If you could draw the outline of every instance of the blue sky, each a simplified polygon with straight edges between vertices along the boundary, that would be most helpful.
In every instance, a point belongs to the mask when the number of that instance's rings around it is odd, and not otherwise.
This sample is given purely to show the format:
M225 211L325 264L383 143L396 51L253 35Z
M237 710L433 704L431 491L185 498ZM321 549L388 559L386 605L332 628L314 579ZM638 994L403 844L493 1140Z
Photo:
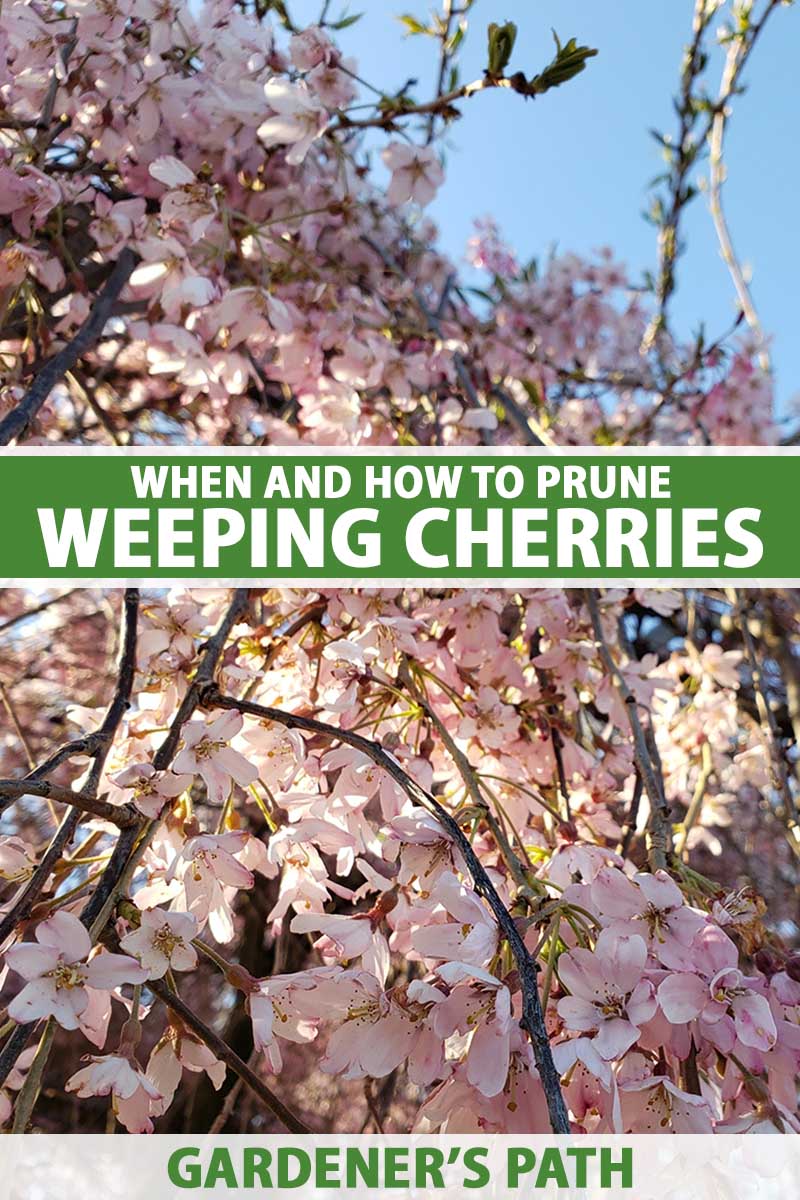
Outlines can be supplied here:
M648 181L662 169L659 147L648 133L649 126L672 132L676 122L671 107L682 51L690 32L693 0L478 0L472 11L471 30L463 58L463 79L479 75L485 62L485 26L491 21L514 20L520 29L511 67L532 75L550 59L553 46L550 29L600 49L583 74L560 89L532 102L502 90L477 96L463 106L465 117L450 130L447 183L428 212L437 220L445 250L460 259L474 218L491 212L523 259L546 253L551 246L585 253L610 244L637 278L655 262L655 230L640 217L646 205ZM739 99L729 130L726 209L740 259L752 269L754 294L763 325L774 338L772 350L781 411L800 390L800 344L796 329L796 282L800 277L800 244L794 212L800 192L800 156L792 149L800 117L797 52L800 48L800 5L775 12L746 73L747 93ZM410 76L420 79L415 95L428 97L435 68L435 45L429 38L404 38L395 14L406 11L424 19L434 0L349 0L351 11L366 10L360 22L340 35L343 47L358 58L363 77L398 88ZM681 332L689 334L704 320L710 336L720 334L735 314L734 293L720 256L704 198L699 196L689 210L684 230L689 246L681 262L674 317ZM294 0L296 19L314 20L319 12L319 0Z

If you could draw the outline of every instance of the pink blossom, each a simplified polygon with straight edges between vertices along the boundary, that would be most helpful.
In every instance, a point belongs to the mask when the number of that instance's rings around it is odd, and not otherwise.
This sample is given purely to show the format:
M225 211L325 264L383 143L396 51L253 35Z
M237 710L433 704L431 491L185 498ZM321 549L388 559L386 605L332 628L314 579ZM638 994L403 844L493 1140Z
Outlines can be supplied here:
M293 1043L306 1043L316 1039L318 1022L323 1013L318 990L320 982L331 977L331 968L318 968L289 975L280 975L254 981L254 986L247 996L246 1005L252 1021L254 1042L257 1048L266 1052L271 1071L278 1072L282 1069L283 1061L278 1038Z
M151 1114L161 1097L157 1089L135 1062L127 1057L110 1055L102 1057L92 1056L88 1058L90 1065L76 1072L66 1083L66 1091L75 1093L80 1098L112 1095L112 1107L116 1117L129 1133L153 1133Z
M512 1031L514 1027L510 993L500 980L488 972L465 963L449 962L437 968L437 975L453 988L449 997L436 1008L433 1020L435 1033L446 1038L457 1030L463 1034L472 1033L466 1060L466 1078L483 1096L493 1097L503 1090L509 1070Z
M776 1025L766 996L753 988L754 979L748 979L738 968L738 953L733 942L719 929L710 925L700 933L695 943L696 960L703 975L685 971L669 975L658 987L658 1002L667 1020L674 1024L682 1024L698 1018L710 1038L726 1036L726 1025L730 1026L742 1045L764 1052L773 1049L777 1038Z
M154 656L169 652L181 659L188 659L194 654L195 640L203 631L206 620L191 603L168 605L154 604L148 607L144 615L144 628L140 631L137 643L137 660L142 667L146 666Z
M147 976L135 959L124 955L101 952L86 962L91 950L91 940L87 930L76 917L60 909L36 927L36 943L18 943L6 950L5 957L9 966L26 980L25 986L12 1000L8 1008L9 1017L21 1024L53 1016L64 1029L73 1030L78 1028L90 1002L89 989L107 991L126 983L142 983Z
M642 1026L655 1015L657 1007L653 985L642 977L648 953L644 939L637 935L621 935L609 929L600 932L593 950L579 947L559 958L559 976L571 994L558 1001L558 1012L569 1029L595 1033L594 1044L601 1056L607 1060L619 1057L637 1041Z
M152 819L156 819L169 803L187 789L191 783L191 776L157 772L150 762L132 764L121 771L110 777L110 781L121 794L119 803L132 801L143 814ZM111 795L111 802L115 803L115 797Z
M158 1117L169 1109L185 1069L194 1074L205 1072L215 1090L219 1090L224 1082L227 1068L224 1063L216 1059L209 1048L185 1030L178 1030L170 1025L165 1034L153 1048L147 1063L146 1076L158 1093L158 1098L152 1096L150 1106L150 1115Z
M400 142L392 142L382 152L382 160L393 174L387 192L389 204L398 205L411 201L424 206L431 202L444 180L444 171L434 148L411 145Z
M139 928L125 935L120 942L122 949L137 959L146 971L148 979L161 979L169 969L180 971L192 970L197 965L197 953L190 943L197 931L197 922L191 913L171 913L156 909L142 911Z
M286 154L286 161L293 165L302 163L312 144L327 127L327 112L302 81L294 84L276 77L264 84L264 92L269 106L275 114L263 121L258 130L258 136L265 145L287 145L291 147Z
M165 225L174 224L185 227L192 240L201 239L217 215L217 207L212 188L198 181L194 173L188 167L173 156L167 155L155 159L148 167L150 175L168 188L161 201L161 215Z
M452 872L443 872L436 881L432 896L452 920L439 921L436 909L426 922L413 930L411 940L414 950L426 959L458 961L476 966L484 966L497 950L498 936L496 923L476 894L464 886Z
M620 1088L621 1107L625 1133L660 1134L666 1132L674 1134L710 1134L714 1132L708 1102L701 1096L686 1092L676 1085L668 1076L652 1075L645 1078L621 1083Z
M348 963L360 957L364 971L372 972L381 983L385 983L390 964L389 944L375 921L367 913L349 916L334 914L319 914L313 913L300 913L293 918L290 927L292 932L303 933L318 931L324 935L315 944L325 959L330 956L341 962Z
M323 30L319 26L313 25L292 36L290 46L290 56L295 67L300 71L308 71L321 64L330 62L335 53L335 47Z
M620 933L629 932L642 936L651 952L667 967L680 968L692 962L689 950L695 937L704 924L703 915L685 904L682 892L663 869L653 873L639 872L631 880L616 868L604 867L595 877L591 890L592 900L601 916L611 920L611 928Z
M321 1071L342 1075L346 1080L366 1077L381 1078L397 1068L407 1055L415 1039L415 1030L409 1014L391 1000L376 977L369 972L352 970L331 978L320 986L320 999L326 1016L344 1018L329 1037L325 1054L320 1063Z
M36 865L31 848L24 840L16 836L0 837L0 879L13 883L20 883L29 878Z
M478 738L485 747L492 749L500 749L515 739L519 731L519 716L513 706L503 703L495 688L485 686L480 688L475 699L466 706L466 714L461 720L458 727L458 737L463 738Z
M207 722L201 721L189 721L183 729L183 747L174 760L173 768L176 773L190 775L200 775L206 786L210 803L221 804L227 800L234 782L245 789L258 778L257 768L229 745L232 738L241 730L243 722L242 715L234 711L229 711Z
M237 889L250 889L254 884L254 874L235 857L244 849L249 837L246 833L232 831L218 835L201 834L188 840L168 873L168 879L179 879L184 886L183 906L195 919L200 930L208 922L212 935L222 943L230 942L234 933L231 905L231 898Z

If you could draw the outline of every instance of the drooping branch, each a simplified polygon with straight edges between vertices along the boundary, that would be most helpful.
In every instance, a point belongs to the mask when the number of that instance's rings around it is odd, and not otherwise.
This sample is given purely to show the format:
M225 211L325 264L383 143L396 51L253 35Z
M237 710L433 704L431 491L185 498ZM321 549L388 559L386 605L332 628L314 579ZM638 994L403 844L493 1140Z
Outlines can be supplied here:
M584 597L590 615L598 652L626 712L633 740L634 756L650 805L648 824L648 857L652 870L665 869L672 855L672 834L668 805L660 772L654 762L648 740L639 715L636 698L628 685L620 668L615 663L603 630L597 595L593 589L584 589Z
M312 718L228 696L210 685L201 697L206 707L236 710L263 720L271 720L288 728L341 742L358 750L390 775L412 801L434 815L454 841L463 857L477 891L487 902L510 948L517 967L522 995L523 1014L521 1024L531 1039L536 1063L545 1095L552 1129L556 1133L569 1133L570 1124L557 1069L553 1060L538 988L538 968L509 912L459 824L434 796L417 783L381 745L357 733L330 725Z
M124 831L117 844L98 884L82 915L82 919L94 937L103 929L117 898L127 886L143 853L160 822L142 819L133 829ZM196 674L173 720L166 738L154 755L153 766L158 771L167 770L178 748L183 727L191 717L199 703L204 690L209 686L233 625L245 611L248 597L248 588L235 590L232 600L217 629L205 645Z
M82 589L73 588L43 601L32 608L19 613L0 623L0 635L19 624L45 611L54 605L64 602Z
M83 813L90 810L86 806L95 802L103 766L117 729L130 701L134 681L139 601L139 589L127 588L123 600L123 626L114 694L99 729L63 747L21 781L7 781L15 795L30 794L50 795L54 800L53 785L47 785L49 793L39 791L42 779L70 756L80 753L91 754L92 765L87 782L80 791L78 801L65 797L74 795L70 789L60 789L64 795L63 802L70 805L41 861L0 922L0 945L19 923L28 917L62 852L73 836ZM108 819L107 812L93 813Z
M140 594L138 588L127 588L124 593L122 631L114 692L100 728L92 735L92 764L86 784L81 791L84 804L95 800L105 762L120 723L129 704L134 683ZM35 903L45 886L66 845L71 841L85 810L69 800L70 806L42 859L0 923L0 945L31 912ZM17 1058L32 1036L36 1023L32 1022L13 1031L0 1057L0 1086L17 1059L9 1057L15 1047ZM127 837L135 836L139 823L132 821L129 827L122 830L119 841L127 845ZM42 773L43 767L33 772L27 781L20 781L20 785L31 792L30 779ZM58 757L52 755L47 768L51 770ZM102 876L98 887L102 887Z
M206 1025L182 999L169 989L163 980L152 980L148 985L151 991L205 1044L215 1057L226 1064L253 1093L283 1124L290 1133L307 1134L313 1131L301 1121L238 1055L210 1027Z
M113 312L114 306L139 261L134 251L126 247L121 252L109 277L97 298L89 316L73 338L44 365L21 401L0 423L0 445L8 445L10 441L21 438L25 433L54 388L85 354L95 346Z

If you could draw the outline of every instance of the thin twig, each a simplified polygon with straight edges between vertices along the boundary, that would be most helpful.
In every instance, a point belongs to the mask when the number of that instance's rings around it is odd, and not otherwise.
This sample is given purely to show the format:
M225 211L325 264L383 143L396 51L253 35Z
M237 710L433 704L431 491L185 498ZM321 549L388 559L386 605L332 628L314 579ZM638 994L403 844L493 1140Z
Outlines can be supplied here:
M639 716L637 702L626 681L622 672L613 659L603 630L597 595L593 589L584 589L584 596L591 619L597 648L611 681L621 700L627 715L633 742L634 756L648 796L650 811L648 822L648 857L652 870L665 869L672 854L672 838L668 807L660 774L652 758L648 741Z

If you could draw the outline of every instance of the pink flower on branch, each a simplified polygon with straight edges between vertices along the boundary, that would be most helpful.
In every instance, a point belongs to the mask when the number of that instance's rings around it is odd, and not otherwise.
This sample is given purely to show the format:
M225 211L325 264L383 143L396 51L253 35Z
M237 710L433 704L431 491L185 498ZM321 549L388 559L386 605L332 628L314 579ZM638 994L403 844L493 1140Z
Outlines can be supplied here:
M709 925L698 937L694 947L697 964L696 973L685 971L669 975L658 987L658 1002L669 1023L682 1025L697 1018L702 1033L725 1052L732 1050L736 1038L745 1046L763 1052L771 1051L777 1041L777 1028L767 997L754 987L758 979L746 977L738 967L739 956L735 944L718 928Z
M153 1133L152 1115L155 1105L161 1098L158 1089L132 1059L118 1055L89 1057L90 1065L76 1072L65 1084L67 1092L73 1092L81 1099L93 1096L111 1096L113 1110L117 1118L129 1133Z
M274 115L267 118L258 128L258 137L265 146L282 145L291 147L286 153L286 162L296 166L303 162L313 142L324 132L328 122L327 112L303 82L293 83L275 76L264 85L264 91L268 104Z
M147 979L161 979L169 969L180 971L192 970L197 965L197 953L190 942L197 932L197 921L191 913L172 913L157 909L142 911L140 927L125 935L120 942L122 949L137 959L147 974Z
M605 928L599 935L593 950L580 947L560 956L558 966L560 978L570 994L558 1000L558 1012L568 1029L594 1033L594 1044L601 1057L607 1060L618 1058L638 1040L643 1025L655 1015L657 1006L653 984L643 977L647 956L647 946L643 938L637 935L624 935Z
M148 976L134 958L102 951L86 962L93 946L88 931L76 917L64 911L58 911L37 926L35 943L18 943L4 952L8 965L26 980L26 984L9 1005L8 1012L12 1019L22 1024L51 1016L66 1030L75 1030L81 1026L81 1018L90 1004L89 988L94 991L109 991L127 983L142 983Z
M392 142L382 152L382 160L393 174L387 192L388 203L398 205L411 201L423 206L431 202L444 181L445 175L437 154L433 148L406 144L401 142Z
M438 967L436 974L454 990L436 1009L433 1021L434 1032L445 1038L457 1031L462 1034L472 1033L466 1060L466 1074L468 1081L485 1097L493 1097L503 1090L508 1074L513 1033L516 1023L513 1018L511 996L507 987L491 973L465 963L451 962Z
M665 966L679 969L691 962L690 948L696 936L704 926L706 918L699 911L688 906L675 883L663 869L653 873L639 872L631 880L621 871L611 867L604 867L597 874L591 886L592 901L602 917L610 920L610 928L621 934L626 933L637 934L643 937L649 949Z
M234 782L245 788L258 779L258 770L244 755L230 747L230 740L241 730L243 722L242 715L234 711L229 711L210 721L189 721L183 731L183 748L176 757L173 766L176 773L194 776L199 774L206 786L210 803L222 804L227 800Z
M146 816L152 819L156 819L168 803L187 789L191 783L191 777L187 775L176 775L168 772L158 773L150 763L134 763L110 777L110 781L121 794L119 803L130 801ZM111 803L118 802L112 792L110 799Z

